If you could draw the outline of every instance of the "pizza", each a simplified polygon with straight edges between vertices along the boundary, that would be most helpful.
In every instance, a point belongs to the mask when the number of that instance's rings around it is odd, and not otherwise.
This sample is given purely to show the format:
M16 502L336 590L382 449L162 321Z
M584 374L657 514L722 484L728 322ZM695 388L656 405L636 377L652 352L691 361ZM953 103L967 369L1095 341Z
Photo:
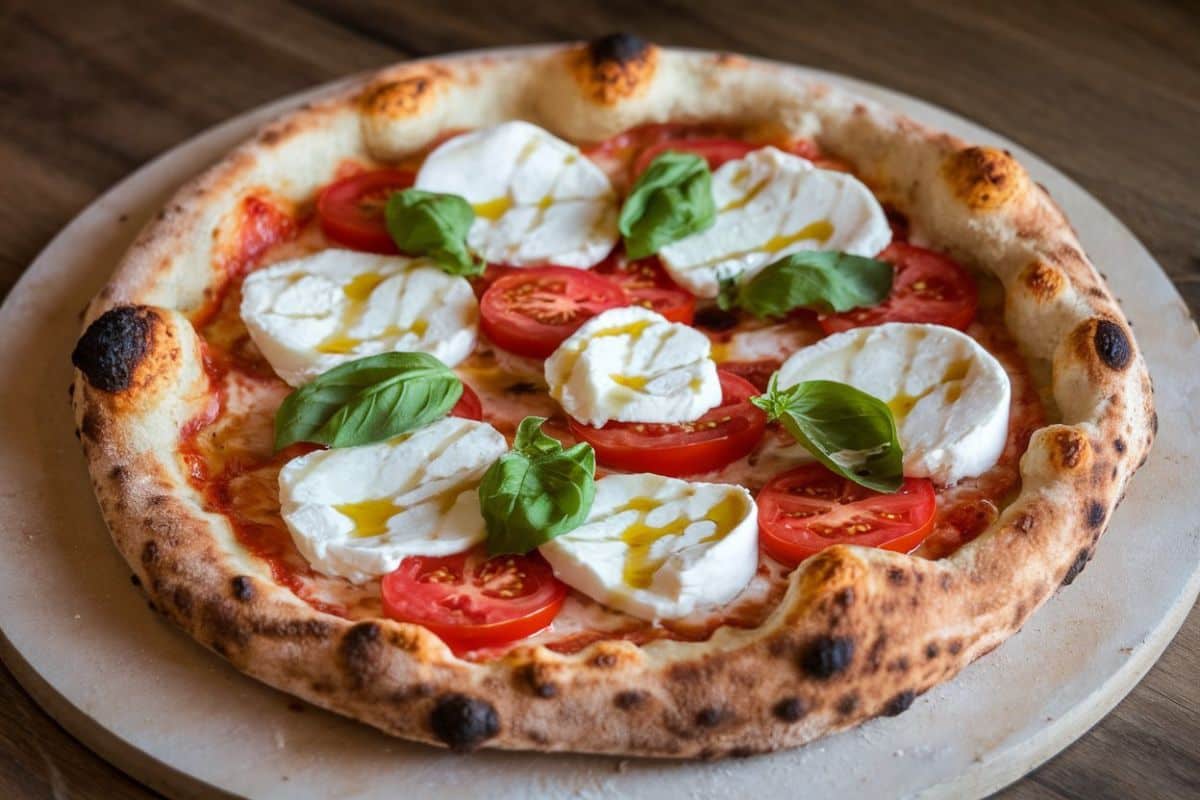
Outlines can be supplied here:
M588 43L400 64L279 119L180 190L143 230L89 310L73 356L76 428L111 535L153 608L247 675L398 736L464 751L482 747L708 759L793 747L881 715L895 715L1019 629L1045 600L1082 570L1156 431L1149 376L1124 316L1060 210L1007 151L969 144L781 66L725 54L672 51L623 34Z

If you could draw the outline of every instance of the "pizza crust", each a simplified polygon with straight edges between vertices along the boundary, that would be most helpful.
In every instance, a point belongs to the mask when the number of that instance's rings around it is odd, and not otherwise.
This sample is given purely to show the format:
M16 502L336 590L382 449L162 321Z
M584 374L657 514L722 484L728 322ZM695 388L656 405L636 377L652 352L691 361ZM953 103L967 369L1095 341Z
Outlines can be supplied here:
M487 747L674 757L741 755L795 746L880 715L892 715L1012 634L1060 585L1069 584L1086 564L1129 479L1148 453L1156 425L1148 372L1119 308L1051 197L1005 151L974 147L830 87L799 80L784 68L737 57L661 49L629 36L518 54L404 64L273 124L182 190L141 234L89 311L88 326L74 355L76 422L97 495L115 542L156 609L243 671L275 687L402 737L463 750ZM383 619L356 623L316 611L273 581L262 562L244 553L225 518L205 511L177 453L181 429L209 400L200 341L187 318L223 277L217 271L245 196L258 195L287 210L311 198L344 160L389 160L423 147L441 132L522 117L574 140L597 140L646 122L725 119L781 126L850 161L882 197L913 219L932 242L966 262L994 273L1005 286L1007 324L1030 360L1048 367L1059 421L1036 432L1021 463L1022 493L986 532L945 560L930 561L881 550L836 546L806 561L792 574L787 595L763 626L750 630L722 628L705 642L600 642L572 655L523 646L492 663L463 662L422 627Z

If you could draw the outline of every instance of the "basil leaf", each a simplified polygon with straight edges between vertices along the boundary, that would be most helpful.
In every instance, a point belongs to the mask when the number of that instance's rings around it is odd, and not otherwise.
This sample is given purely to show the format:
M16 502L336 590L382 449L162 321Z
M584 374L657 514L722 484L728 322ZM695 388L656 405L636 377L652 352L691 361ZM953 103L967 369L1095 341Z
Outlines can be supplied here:
M663 246L711 227L717 215L711 188L711 174L705 159L693 154L668 151L656 157L638 179L622 208L619 218L619 229L624 238L626 253L630 259L638 259L654 254Z
M847 384L822 380L805 381L782 390L777 389L778 373L772 379L766 394L751 398L752 403L767 413L770 419L779 420L798 442L830 470L870 489L890 493L899 489L902 483L902 452L893 415L887 405L880 400Z
M736 290L736 305L758 317L781 316L796 308L806 308L826 313L841 312L882 302L891 291L894 269L886 262L835 251L807 251L789 255L769 265Z
M595 492L595 456L591 447L583 442L565 450L557 440L540 431L545 418L527 416L519 425L512 450L499 458L485 474L479 487L480 504L487 531L487 547L490 555L514 553L523 554L583 523L590 511Z
M419 352L390 352L358 359L338 366L323 373L310 383L292 392L280 406L275 419L275 446L277 450L300 441L318 443L337 448L371 443L422 427L440 418L450 411L462 394L462 385L456 374L434 356Z
M471 276L482 274L485 266L483 261L472 256L467 247L467 235L475 217L472 207L463 197L450 194L442 194L411 188L390 195L385 210L386 228L400 251L407 254L432 257L444 271L452 275Z

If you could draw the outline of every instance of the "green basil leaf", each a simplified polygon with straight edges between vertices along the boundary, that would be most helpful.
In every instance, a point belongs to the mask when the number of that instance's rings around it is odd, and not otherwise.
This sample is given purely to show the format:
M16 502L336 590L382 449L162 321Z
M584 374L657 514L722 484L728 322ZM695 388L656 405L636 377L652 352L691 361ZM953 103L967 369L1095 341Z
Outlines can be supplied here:
M827 313L841 312L882 302L891 291L894 269L886 262L835 251L806 251L792 254L770 264L736 290L736 305L759 317L780 316L796 308L805 308Z
M711 174L705 159L693 154L668 151L656 157L638 179L622 208L619 219L619 229L624 238L626 253L630 259L639 259L654 254L663 246L711 227L717 215L711 188Z
M450 411L462 394L462 384L456 374L434 356L420 352L390 352L354 360L329 370L285 398L275 417L275 446L277 450L297 442L313 442L335 447L346 447L371 443L422 427L440 418Z
M739 291L738 280L736 276L718 277L719 287L716 303L719 309L723 311L731 311L738 307L740 293Z
M782 390L777 389L777 373L772 379L766 394L751 398L751 402L766 412L771 420L779 420L798 442L830 470L870 489L890 493L899 489L902 483L902 452L893 415L887 405L880 400L847 384L822 380L805 381Z
M591 508L595 492L595 458L593 449L584 442L565 450L560 442L540 431L545 418L527 416L519 426L512 450L499 458L485 474L479 487L480 504L487 531L487 547L490 555L514 553L523 554L583 523Z
M467 235L475 217L472 207L463 197L450 194L442 194L411 188L390 195L385 210L386 228L400 251L407 254L431 257L448 274L468 277L481 274L485 266L483 261L472 256L467 247Z

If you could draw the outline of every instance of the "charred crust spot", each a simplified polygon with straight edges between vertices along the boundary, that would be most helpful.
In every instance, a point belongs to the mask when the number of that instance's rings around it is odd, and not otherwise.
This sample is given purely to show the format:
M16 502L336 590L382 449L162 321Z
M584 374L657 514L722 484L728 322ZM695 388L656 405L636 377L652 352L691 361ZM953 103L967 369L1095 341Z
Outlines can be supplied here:
M339 647L339 653L344 668L353 684L360 687L368 684L382 666L380 655L382 628L376 622L361 622L350 628L343 637Z
M1060 462L1065 468L1073 469L1079 465L1083 458L1085 444L1083 438L1075 431L1063 430L1056 433L1054 440Z
M647 697L646 693L638 690L627 690L616 693L613 703L619 710L628 711L640 706L646 701Z
M852 587L845 587L834 594L834 600L835 604L844 609L853 605L855 597L854 591Z
M901 586L907 582L907 573L899 567L892 566L887 569L887 578L892 585Z
M934 660L940 653L940 645L935 641L930 641L925 648L925 653L927 660Z
M555 698L559 693L559 689L558 685L552 682L544 682L532 685L532 690L535 696L545 699Z
M1099 528L1104 522L1106 514L1104 505L1098 501L1091 501L1088 505L1086 513L1086 518L1088 526L1092 528Z
M958 655L961 651L963 647L963 642L959 639L955 639L950 642L947 647L947 651L952 655Z
M719 725L729 719L732 715L728 710L714 707L709 707L698 712L695 718L696 724L702 727L711 728Z
M637 61L645 56L650 46L648 42L634 34L618 32L600 37L591 41L588 45L588 52L593 65L597 67L610 63L621 65Z
M950 573L944 571L939 577L939 586L944 591L950 591L953 585L953 579Z
M837 711L840 715L845 716L852 714L858 708L860 700L859 695L856 691L851 691L841 697L838 701L835 707Z
M755 755L759 752L752 748L744 746L741 746L730 749L726 754L731 758L743 759L751 757Z
M617 661L617 656L612 653L599 653L592 658L590 662L591 665L598 668L610 668L616 665Z
M99 414L92 408L88 408L85 412L81 421L80 431L83 436L93 441L95 441L101 438L104 426L103 422Z
M836 637L820 636L811 641L803 650L800 657L800 666L807 674L820 679L828 679L846 670L852 661L855 649L854 639L847 636Z
M172 600L174 605L182 615L189 616L192 608L192 598L191 593L186 587L180 586L175 588L172 594Z
M1123 438L1117 437L1113 442L1113 446L1115 451L1119 454L1123 454L1126 452L1127 446Z
M1066 586L1070 585L1078 576L1083 570L1090 558L1092 552L1087 548L1083 548L1078 553L1076 557L1064 575L1061 585Z
M910 708L916 697L916 693L912 690L904 690L897 694L886 703L881 711L882 715L891 717L897 716Z
M122 465L116 465L109 471L108 476L111 481L118 482L123 482L126 478L128 474L128 470Z
M260 143L267 146L271 146L277 143L281 138L281 134L279 130L275 128L271 128L262 133L259 138Z
M430 726L433 733L451 749L457 752L470 752L487 740L497 735L500 729L500 720L496 709L488 702L462 694L456 693L443 696L435 704L430 716Z
M808 709L806 704L800 697L790 697L779 700L773 707L772 710L773 715L779 720L786 723L793 723L802 719L807 713Z
M404 74L371 87L362 95L361 106L368 115L392 118L403 118L418 114L432 99L436 93L439 83L449 78L448 71L435 65L415 65Z
M254 588L250 577L238 575L232 579L232 587L233 595L239 600L243 602L250 602L254 597Z
M138 575L134 574L131 574L130 579L131 584L135 587L141 587L142 583Z
M148 351L153 326L156 318L153 312L142 306L122 305L109 310L92 322L78 341L71 355L72 364L80 370L91 386L109 393L122 392L131 385L136 370Z
M987 147L967 147L956 152L943 164L942 173L956 197L972 210L990 210L1000 207L1021 188L1023 169L1006 151Z
M888 671L892 672L905 673L910 669L911 665L908 657L902 655L897 658L888 664Z
M731 311L721 309L715 306L711 306L696 311L694 318L694 325L709 330L719 332L729 330L737 326L739 320L737 314Z
M1156 410L1151 413L1150 420L1151 431L1154 436L1157 436L1158 432L1159 422L1157 411Z
M1039 261L1034 261L1026 267L1021 278L1023 284L1036 299L1043 300L1051 299L1059 294L1065 284L1065 279L1061 272L1054 267Z
M1112 320L1101 319L1097 321L1093 338L1093 345L1098 356L1105 365L1114 370L1124 370L1129 364L1132 358L1132 348L1129 338L1121 326Z
M158 550L156 542L152 541L147 541L142 550L141 560L144 565L149 565L154 563L158 557Z

